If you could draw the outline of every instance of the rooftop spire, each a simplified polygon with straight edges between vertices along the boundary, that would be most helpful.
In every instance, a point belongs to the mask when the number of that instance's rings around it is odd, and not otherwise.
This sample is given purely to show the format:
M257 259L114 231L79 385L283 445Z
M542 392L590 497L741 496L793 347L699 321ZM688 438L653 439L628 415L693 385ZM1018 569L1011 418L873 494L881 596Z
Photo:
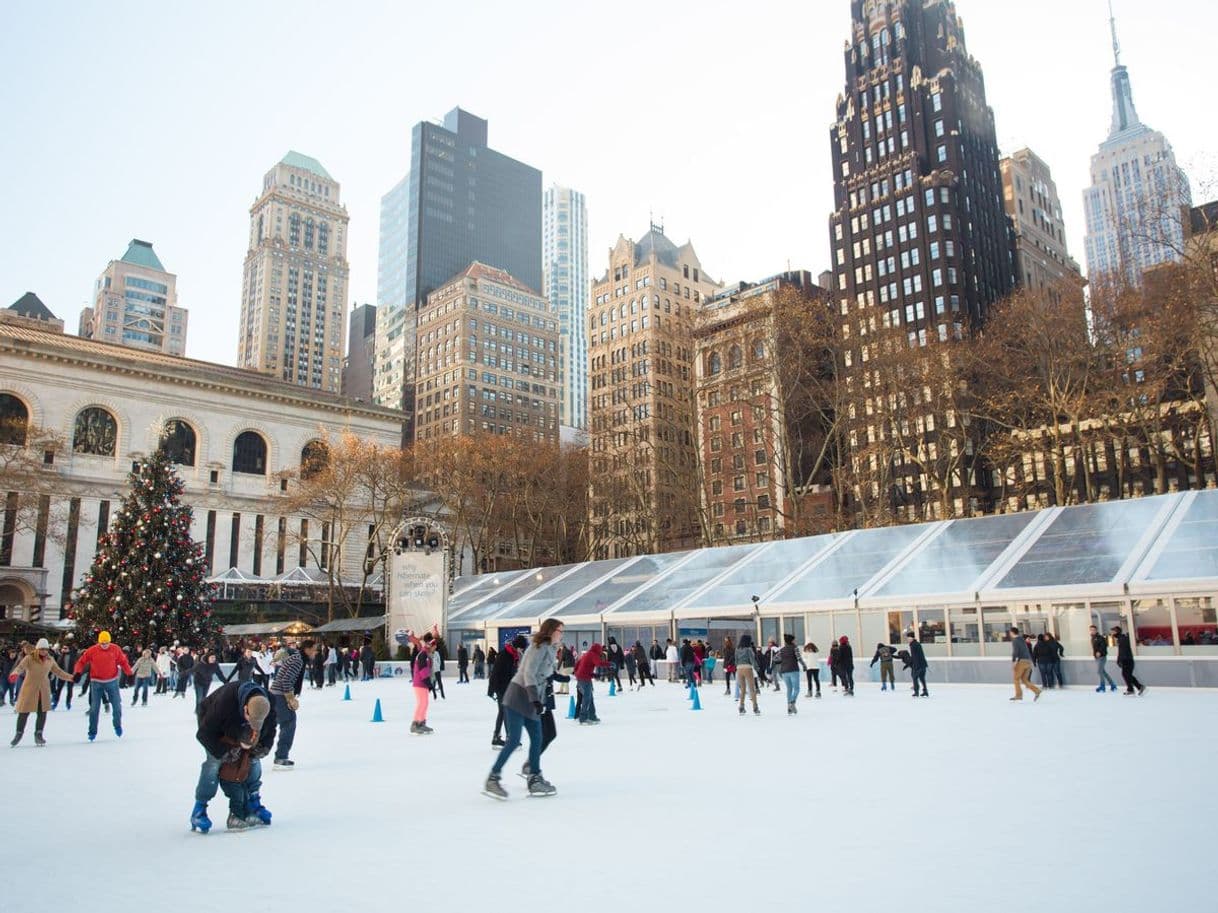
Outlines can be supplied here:
M1120 61L1120 48L1112 5L1112 0L1109 0L1110 26L1112 35L1114 58L1114 67L1112 71L1113 116L1109 139L1113 138L1122 132L1141 125L1133 102L1131 84L1127 68Z

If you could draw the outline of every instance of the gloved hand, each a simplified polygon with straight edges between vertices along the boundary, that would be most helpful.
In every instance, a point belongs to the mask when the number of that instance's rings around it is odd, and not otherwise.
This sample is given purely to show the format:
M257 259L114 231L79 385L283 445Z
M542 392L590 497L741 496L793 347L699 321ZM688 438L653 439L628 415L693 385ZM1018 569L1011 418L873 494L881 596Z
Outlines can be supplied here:
M544 707L541 701L533 701L532 705L534 709L539 715L544 712Z
M254 746L251 750L251 757L255 759L260 759L266 756L270 753L270 746L264 746L260 744Z

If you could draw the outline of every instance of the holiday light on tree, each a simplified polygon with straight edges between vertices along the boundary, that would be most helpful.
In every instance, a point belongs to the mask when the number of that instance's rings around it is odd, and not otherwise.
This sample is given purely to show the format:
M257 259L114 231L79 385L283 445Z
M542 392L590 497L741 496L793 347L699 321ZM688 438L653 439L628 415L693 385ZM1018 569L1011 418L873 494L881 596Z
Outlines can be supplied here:
M90 640L101 630L109 630L115 641L126 646L159 646L178 642L199 646L212 644L220 630L211 609L212 587L206 581L202 545L191 540L192 509L180 501L184 485L162 450L158 450L152 457L138 462L128 477L131 489L110 530L101 539L91 568L66 607L80 634Z

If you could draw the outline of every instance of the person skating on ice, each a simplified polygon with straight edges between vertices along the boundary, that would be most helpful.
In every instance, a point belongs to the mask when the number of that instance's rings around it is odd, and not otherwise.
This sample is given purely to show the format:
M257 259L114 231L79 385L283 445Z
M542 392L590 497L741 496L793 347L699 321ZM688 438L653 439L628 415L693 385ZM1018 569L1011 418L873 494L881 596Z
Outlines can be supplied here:
M909 665L913 687L913 697L929 697L926 682L926 674L928 666L922 645L916 637L914 632L910 629L907 633L907 647L909 655ZM922 688L919 694L919 683Z
M123 651L111 643L111 634L107 631L102 631L98 634L97 643L86 650L77 661L73 671L77 676L88 672L90 679L90 703L88 715L88 738L91 743L96 737L102 700L107 699L111 709L113 726L116 736L122 737L122 701L119 689L119 672L130 675L133 671Z
M1117 643L1117 665L1126 684L1125 696L1132 695L1136 692L1140 697L1147 688L1133 675L1135 663L1128 634L1123 633L1120 625L1112 627L1111 632Z
M608 645L605 651L608 662L607 669L609 677L615 682L616 690L620 693L623 688L620 673L625 663L625 658L623 650L614 637L610 636L608 640Z
M1032 653L1021 631L1016 627L1011 627L1009 631L1012 645L1012 669L1015 694L1009 701L1022 701L1023 697L1022 692L1025 687L1034 693L1034 702L1039 700L1042 690L1031 682L1032 660Z
M821 691L819 673L819 652L816 644L810 641L804 645L803 650L807 681L807 697L821 698Z
M488 681L488 696L497 702L497 715L493 732L492 747L502 747L507 743L500 737L505 721L505 714L502 702L507 689L517 669L518 662L523 652L527 648L528 640L524 635L517 635L512 642L504 646L495 658Z
M797 704L800 688L800 668L807 669L806 664L795 643L795 638L793 634L783 634L784 644L776 654L775 665L786 688L788 714L797 714Z
M275 740L276 718L266 689L253 681L228 683L206 698L200 706L196 739L206 751L196 787L195 802L190 818L191 830L205 834L213 827L206 810L209 802L221 788L229 800L229 813L226 824L229 830L240 831L271 824L272 816L261 800L261 759L269 753Z
M279 732L273 765L273 770L290 771L296 764L289 756L294 742L299 704L299 696L302 692L306 667L315 654L316 648L312 640L304 640L300 650L286 646L276 654L276 669L268 690Z
M837 662L838 666L838 675L842 683L844 696L854 696L854 663L853 650L846 635L839 637Z
M1106 691L1105 684L1114 693L1118 690L1115 682L1105 669L1108 655L1108 640L1099 633L1097 626L1091 624L1090 634L1091 651L1095 660L1097 673L1099 677L1099 684L1095 691L1102 693Z
M50 655L50 646L46 638L40 638L33 650L11 667L4 681L15 684L18 679L23 679L13 707L17 715L15 734L10 744L15 748L23 738L29 714L35 712L35 744L40 747L45 746L44 731L48 711L51 705L50 680L52 676L61 681L73 682L72 674L62 669Z
M527 730L529 739L528 778L528 793L530 797L545 797L554 795L557 789L542 776L541 753L543 740L542 725L546 685L556 670L556 648L562 637L563 623L552 618L544 621L527 648L504 694L503 703L508 739L500 752L484 784L483 793L495 799L504 800L509 797L501 782L501 773L510 756L521 743L521 731ZM599 645L593 645L592 650L599 656Z
M156 661L149 648L144 648L133 666L134 677L135 681L132 690L132 697L131 706L135 707L142 691L142 704L147 707L148 695L149 691L157 677L157 670Z
M600 723L595 706L593 688L593 679L598 669L606 668L611 664L602 657L602 646L598 643L593 643L587 652L582 655L577 662L574 673L577 685L578 698L577 705L577 716L580 724L594 725Z
M736 672L736 650L735 645L731 636L727 635L724 639L722 650L722 659L724 671L725 689L725 694L730 696L732 692L732 679Z
M457 661L459 677L457 683L469 683L470 679L468 674L469 660L469 652L464 642L459 644L457 652Z
M415 707L410 730L411 734L424 735L431 734L434 730L426 724L427 714L433 686L435 654L438 644L438 640L434 632L426 632L421 640L411 631L407 630L396 635L399 644L404 645L409 642L414 648L414 655L411 661L412 684L415 700Z
M758 658L754 649L751 635L746 633L741 636L735 652L737 681L739 692L739 714L744 715L746 697L751 699L754 714L760 714L758 702Z
M886 691L890 686L895 693L895 675L893 662L894 656L894 648L885 643L879 643L868 668L874 667L877 661L880 663L880 672L882 685L881 690Z
M831 690L838 691L839 669L838 657L840 648L836 640L831 643L828 659L828 667L831 674Z
M636 641L632 650L638 673L639 679L639 683L638 687L641 692L649 680L654 689L656 683L654 677L651 672L651 664L647 653L640 641Z

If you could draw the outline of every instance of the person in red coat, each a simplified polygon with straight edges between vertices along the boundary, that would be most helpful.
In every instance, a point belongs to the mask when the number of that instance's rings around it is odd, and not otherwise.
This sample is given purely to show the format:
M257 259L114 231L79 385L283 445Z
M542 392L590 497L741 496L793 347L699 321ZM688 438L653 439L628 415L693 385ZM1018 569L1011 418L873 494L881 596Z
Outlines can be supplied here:
M609 666L609 662L602 657L602 644L594 643L577 661L574 673L577 685L578 703L578 718L580 724L597 725L600 721L596 713L593 695L593 679L596 669Z
M95 741L103 694L108 699L112 712L114 730L117 737L122 737L122 701L119 690L119 672L132 676L133 671L123 651L111 642L109 631L100 631L96 644L85 651L76 662L73 671L78 677L87 670L91 681L89 686L90 704L88 715L88 738L90 742Z

